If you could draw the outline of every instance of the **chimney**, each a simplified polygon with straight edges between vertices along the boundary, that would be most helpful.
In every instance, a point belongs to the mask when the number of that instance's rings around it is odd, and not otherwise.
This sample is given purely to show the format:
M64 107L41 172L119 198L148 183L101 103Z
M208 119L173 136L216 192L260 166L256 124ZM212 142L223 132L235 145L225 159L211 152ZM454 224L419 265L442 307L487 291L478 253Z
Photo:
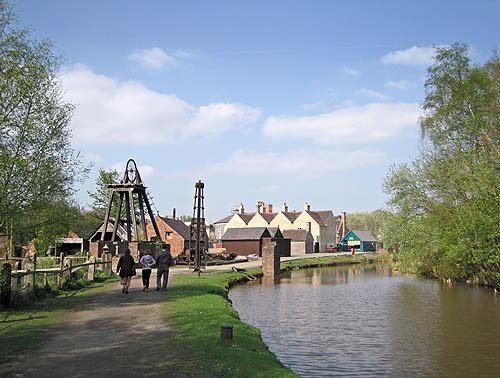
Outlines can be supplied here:
M286 202L284 202L282 207L282 211L284 212L288 212L288 204L287 206Z
M309 211L310 211L310 203L309 205L306 201L304 208L304 210Z
M267 211L268 213L272 213L273 211L273 206L272 204L268 204L267 207Z
M258 214L263 212L264 202L265 201L257 201L256 205L257 209Z
M243 203L240 203L239 209L238 213L239 211L239 214L244 214L245 211Z
M345 236L347 229L347 225L346 212L341 212L341 223L342 227L341 232L342 230L342 237Z
M176 218L176 208L173 208L172 217L175 221Z

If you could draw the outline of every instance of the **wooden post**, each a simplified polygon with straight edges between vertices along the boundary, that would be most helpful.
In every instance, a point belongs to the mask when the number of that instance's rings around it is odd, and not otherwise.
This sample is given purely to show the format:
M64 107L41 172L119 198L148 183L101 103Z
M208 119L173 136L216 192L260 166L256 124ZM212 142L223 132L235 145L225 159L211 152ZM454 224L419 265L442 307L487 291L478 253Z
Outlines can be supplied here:
M12 268L9 263L3 263L0 273L0 306L7 309L10 305L11 295L11 276Z
M93 264L88 266L88 275L87 277L89 281L93 281L94 280L95 270L95 264L96 260L95 256L91 256L89 259L89 263L93 263Z
M233 325L231 324L222 324L221 327L221 340L232 340L233 338Z

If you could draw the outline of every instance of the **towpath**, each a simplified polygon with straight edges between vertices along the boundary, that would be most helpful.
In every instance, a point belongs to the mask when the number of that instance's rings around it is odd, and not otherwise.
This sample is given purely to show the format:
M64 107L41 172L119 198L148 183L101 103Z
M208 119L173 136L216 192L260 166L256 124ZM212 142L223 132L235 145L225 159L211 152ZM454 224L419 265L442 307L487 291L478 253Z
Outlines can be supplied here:
M185 358L169 344L169 340L174 336L161 309L162 300L169 292L141 292L142 282L138 277L133 279L128 295L121 293L121 287L118 282L108 285L106 289L98 294L80 308L68 312L65 322L51 327L48 340L38 349L26 355L22 355L9 363L0 366L0 377L113 377L184 376L175 368L182 365L179 359ZM156 277L152 275L151 282L155 282Z

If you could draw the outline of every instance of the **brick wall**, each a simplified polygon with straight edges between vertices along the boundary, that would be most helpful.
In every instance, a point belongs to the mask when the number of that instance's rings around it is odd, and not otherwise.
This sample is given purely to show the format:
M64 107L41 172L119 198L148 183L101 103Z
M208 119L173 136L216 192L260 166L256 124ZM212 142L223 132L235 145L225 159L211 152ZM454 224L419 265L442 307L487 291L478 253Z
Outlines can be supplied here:
M262 271L264 276L274 276L280 274L280 256L279 249L276 243L267 238L264 238L262 244Z
M174 258L184 251L185 245L185 241L183 237L178 234L169 226L162 220L157 218L156 220L157 224L161 237L162 241L170 246L171 253ZM156 236L152 223L148 223L146 228L147 236L148 240ZM168 232L170 234L167 236Z

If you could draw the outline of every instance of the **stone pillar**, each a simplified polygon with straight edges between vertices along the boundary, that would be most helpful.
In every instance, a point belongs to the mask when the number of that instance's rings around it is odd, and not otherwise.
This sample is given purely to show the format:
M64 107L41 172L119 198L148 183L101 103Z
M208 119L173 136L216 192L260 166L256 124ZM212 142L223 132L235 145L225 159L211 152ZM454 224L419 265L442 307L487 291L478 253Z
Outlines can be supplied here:
M262 271L264 276L274 276L280 274L280 254L276 243L270 239L266 238L262 242Z
M94 263L94 264L88 266L88 273L87 278L89 281L93 281L94 280L95 270L95 264L96 259L94 256L90 256L90 257L88 260L89 263Z

